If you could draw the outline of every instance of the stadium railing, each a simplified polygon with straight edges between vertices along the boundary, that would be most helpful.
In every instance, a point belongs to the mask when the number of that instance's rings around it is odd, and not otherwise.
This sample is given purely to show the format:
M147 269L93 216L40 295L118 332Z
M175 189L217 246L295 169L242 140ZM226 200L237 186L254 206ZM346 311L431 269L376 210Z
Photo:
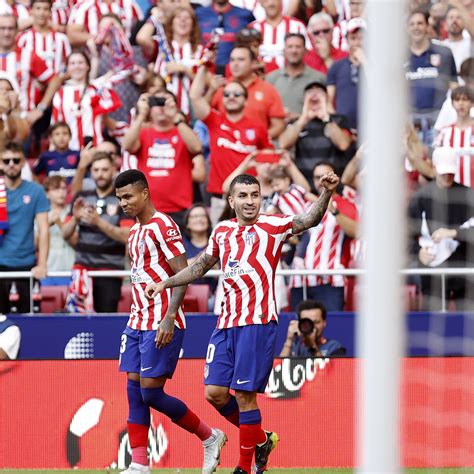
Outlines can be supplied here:
M439 276L441 279L441 312L446 312L447 308L445 292L446 284L446 277L451 276L461 276L474 275L474 268L467 268L413 268L401 270L401 274L405 276L415 276L424 275ZM341 275L351 277L361 276L365 274L365 269L348 269L324 270L308 270L278 269L276 274L283 276L307 276L311 275L324 276ZM30 287L30 294L32 294L33 284L33 277L30 271L21 271L17 272L0 272L0 279L29 279ZM103 270L91 271L88 272L90 277L129 277L130 273L128 270ZM71 277L71 271L49 272L47 278L63 277ZM205 276L218 278L223 273L219 270L210 270ZM303 298L307 297L306 283L303 279ZM30 313L33 314L33 300L30 298Z

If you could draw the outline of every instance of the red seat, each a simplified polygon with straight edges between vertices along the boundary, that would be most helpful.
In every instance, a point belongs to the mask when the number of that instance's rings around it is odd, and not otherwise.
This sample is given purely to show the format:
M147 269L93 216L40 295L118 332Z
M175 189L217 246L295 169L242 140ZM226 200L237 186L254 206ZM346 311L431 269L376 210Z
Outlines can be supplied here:
M121 288L121 297L118 304L118 312L123 313L130 313L130 311L132 300L132 294L131 285L129 284L123 284Z
M52 313L63 310L65 306L66 297L67 293L67 286L42 286L41 289L42 300L41 305L41 313Z
M188 309L187 312L195 312L208 313L208 303L210 296L210 289L208 285L204 284L196 284L194 285L189 285L186 294L186 298L190 297L194 297L196 300L196 308L198 309L192 310Z
M184 299L183 302L184 312L187 313L200 312L199 309L199 305L198 298L195 296L186 294Z

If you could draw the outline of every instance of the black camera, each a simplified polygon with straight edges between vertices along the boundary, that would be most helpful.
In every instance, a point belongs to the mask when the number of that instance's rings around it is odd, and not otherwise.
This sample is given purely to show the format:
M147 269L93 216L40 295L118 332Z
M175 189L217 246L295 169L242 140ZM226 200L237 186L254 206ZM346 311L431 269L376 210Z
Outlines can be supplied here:
M311 334L314 330L314 323L311 319L307 318L301 318L298 323L298 328L301 334L305 336L307 336Z
M150 98L149 96L148 103L150 108L155 106L159 106L161 107L165 105L166 99L165 97L159 97L151 96Z

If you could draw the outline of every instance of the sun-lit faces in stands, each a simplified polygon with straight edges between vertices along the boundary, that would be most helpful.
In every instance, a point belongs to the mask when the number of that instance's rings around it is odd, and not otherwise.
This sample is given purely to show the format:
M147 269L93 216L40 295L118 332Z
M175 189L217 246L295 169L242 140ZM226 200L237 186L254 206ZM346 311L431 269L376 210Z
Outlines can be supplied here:
M17 31L17 21L13 15L0 15L0 52L5 52L9 51L14 47Z
M251 52L249 48L245 47L235 47L232 51L230 57L230 61L229 65L232 77L239 81L244 81L248 79L252 76L253 72L253 67L254 59Z
M246 103L247 93L243 86L236 82L232 81L227 83L224 89L223 94L223 104L226 112L231 113L237 113L241 112L244 108Z
M86 81L90 70L90 63L88 59L84 53L78 52L73 52L69 57L67 61L67 72L70 76L73 81L80 83Z

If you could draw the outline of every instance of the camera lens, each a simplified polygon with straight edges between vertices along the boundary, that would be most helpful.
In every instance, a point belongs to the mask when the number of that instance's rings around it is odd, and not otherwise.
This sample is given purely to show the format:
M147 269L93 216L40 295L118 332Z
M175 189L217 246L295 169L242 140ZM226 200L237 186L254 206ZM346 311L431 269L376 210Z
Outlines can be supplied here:
M314 323L311 319L307 318L303 318L299 320L298 326L299 330L302 334L306 336L312 333L314 329Z

